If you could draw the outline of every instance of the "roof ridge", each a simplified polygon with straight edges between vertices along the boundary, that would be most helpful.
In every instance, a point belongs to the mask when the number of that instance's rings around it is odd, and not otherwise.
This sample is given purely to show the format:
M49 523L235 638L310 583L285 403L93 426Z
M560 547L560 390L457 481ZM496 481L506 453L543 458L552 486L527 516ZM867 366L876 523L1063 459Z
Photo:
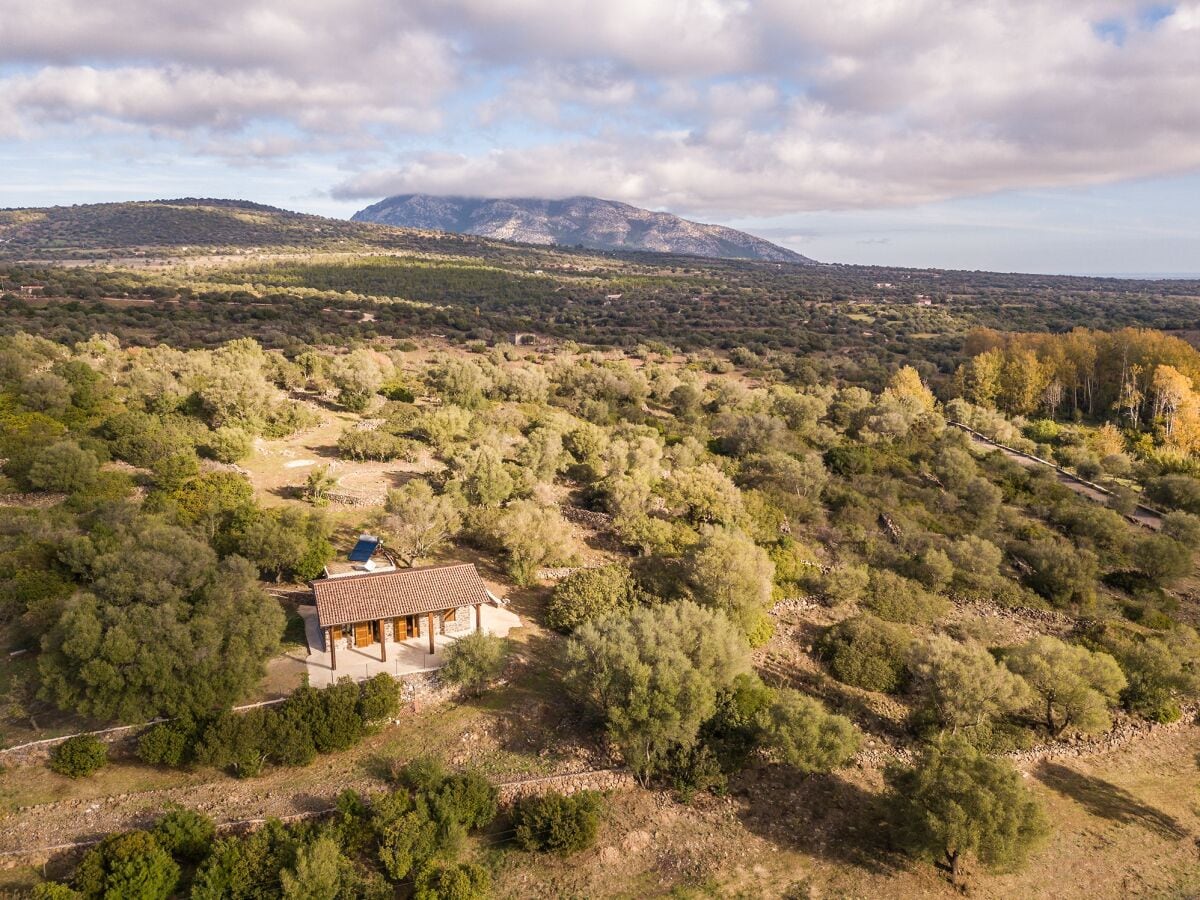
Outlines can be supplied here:
M330 576L314 579L308 582L310 586L315 588L317 584L334 581L344 582L348 580L387 576L394 576L408 573L455 569L465 567L477 568L473 562L459 562L442 565L431 565L427 566L398 568L376 571L358 572L335 576Z

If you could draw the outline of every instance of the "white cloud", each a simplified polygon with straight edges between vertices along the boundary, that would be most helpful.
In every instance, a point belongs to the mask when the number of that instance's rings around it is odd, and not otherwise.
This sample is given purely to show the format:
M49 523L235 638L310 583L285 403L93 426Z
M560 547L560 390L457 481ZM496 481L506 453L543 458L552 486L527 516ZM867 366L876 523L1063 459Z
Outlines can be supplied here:
M365 199L397 191L557 195L593 193L695 214L767 215L802 210L903 205L1012 188L1088 184L1200 169L1200 0L1186 0L1160 21L1148 21L1135 0L864 0L848 5L815 0L445 0L344 0L221 0L185 7L148 0L5 0L5 74L0 79L0 140L33 140L48 131L144 133L180 141L181 152L255 159L365 151L343 161L351 172L335 194ZM1101 33L1101 22L1121 33L1120 41ZM397 146L390 158L375 147Z

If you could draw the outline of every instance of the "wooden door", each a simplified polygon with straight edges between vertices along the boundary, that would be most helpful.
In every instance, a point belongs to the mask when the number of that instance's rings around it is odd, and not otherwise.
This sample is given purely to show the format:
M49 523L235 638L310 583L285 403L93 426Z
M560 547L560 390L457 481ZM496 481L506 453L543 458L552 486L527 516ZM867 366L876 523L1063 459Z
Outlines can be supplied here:
M332 639L335 641L341 640L343 636L343 629L341 625L336 625L331 627L332 635Z
M393 620L393 630L394 640L398 642L405 640L410 636L409 627L409 620L405 617L398 617Z
M360 647L367 646L374 642L373 635L372 623L358 623L354 625L355 646Z

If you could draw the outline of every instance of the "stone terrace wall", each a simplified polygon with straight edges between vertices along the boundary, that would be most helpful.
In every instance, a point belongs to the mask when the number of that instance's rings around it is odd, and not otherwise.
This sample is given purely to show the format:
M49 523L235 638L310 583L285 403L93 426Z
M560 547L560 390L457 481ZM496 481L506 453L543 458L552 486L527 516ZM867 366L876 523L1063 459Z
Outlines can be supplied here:
M523 797L542 795L552 791L567 795L587 790L604 791L628 789L636 786L636 782L630 773L621 769L603 769L526 779L497 784L501 801L507 803Z

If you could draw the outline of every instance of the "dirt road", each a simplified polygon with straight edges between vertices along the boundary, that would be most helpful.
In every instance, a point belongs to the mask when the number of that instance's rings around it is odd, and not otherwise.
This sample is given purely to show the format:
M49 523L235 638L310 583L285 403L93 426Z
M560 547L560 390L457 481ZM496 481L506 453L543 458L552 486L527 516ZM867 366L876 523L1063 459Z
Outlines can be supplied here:
M998 443L971 429L958 423L950 424L966 432L977 445L997 450L1021 466L1028 468L1048 468L1054 471L1059 482L1078 494L1099 503L1107 503L1110 495L1105 489L1071 474L1050 462L1032 455ZM1125 517L1133 522L1155 531L1160 530L1162 526L1162 516L1158 511L1139 504L1131 515Z

